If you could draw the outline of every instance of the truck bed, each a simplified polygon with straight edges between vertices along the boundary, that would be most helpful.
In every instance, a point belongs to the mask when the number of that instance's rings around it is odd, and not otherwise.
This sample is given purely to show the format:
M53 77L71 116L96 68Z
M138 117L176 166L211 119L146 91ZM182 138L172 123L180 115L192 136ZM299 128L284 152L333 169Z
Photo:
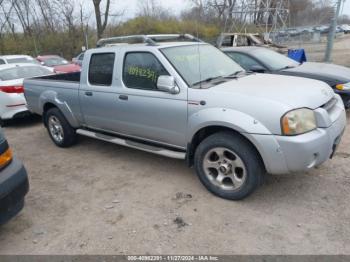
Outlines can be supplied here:
M59 81L76 82L80 82L80 80L81 72L75 72L73 73L57 74L45 76L37 77L31 79L40 80L46 80Z
M57 102L59 99L63 103L67 103L71 106L70 110L75 113L80 112L79 103L80 72L73 73L61 74L37 77L29 79L24 79L24 90L28 109L33 113L40 114L41 116L43 110L40 99L43 96L50 100Z

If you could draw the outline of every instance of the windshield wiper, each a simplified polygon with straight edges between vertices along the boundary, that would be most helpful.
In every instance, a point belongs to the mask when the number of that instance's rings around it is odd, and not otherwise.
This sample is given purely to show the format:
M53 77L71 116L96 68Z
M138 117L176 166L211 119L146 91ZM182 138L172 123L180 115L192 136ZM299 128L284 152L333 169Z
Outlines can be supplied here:
M238 78L240 74L241 75L244 75L242 74L247 75L252 73L254 72L241 70L239 71L238 71L232 74L225 76L225 78L231 78L235 79L233 78Z
M290 65L288 65L278 70L281 71L287 69L295 68L297 66Z
M211 81L216 80L221 78L225 78L222 76L218 76L216 77L210 77L200 81L193 83L192 86L195 86L199 84L211 82Z

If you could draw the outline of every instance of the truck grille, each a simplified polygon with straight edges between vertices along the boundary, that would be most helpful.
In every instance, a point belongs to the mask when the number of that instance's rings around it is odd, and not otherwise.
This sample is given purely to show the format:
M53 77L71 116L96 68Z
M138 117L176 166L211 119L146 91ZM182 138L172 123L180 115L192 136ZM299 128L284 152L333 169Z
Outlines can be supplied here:
M329 117L332 123L336 121L339 117L344 109L343 106L343 102L339 99L336 97L334 97L331 99L325 104L320 108L322 108L327 111Z
M331 112L334 108L336 105L338 101L334 96L332 99L327 102L327 103L322 106L322 108L326 110L328 113L332 113Z

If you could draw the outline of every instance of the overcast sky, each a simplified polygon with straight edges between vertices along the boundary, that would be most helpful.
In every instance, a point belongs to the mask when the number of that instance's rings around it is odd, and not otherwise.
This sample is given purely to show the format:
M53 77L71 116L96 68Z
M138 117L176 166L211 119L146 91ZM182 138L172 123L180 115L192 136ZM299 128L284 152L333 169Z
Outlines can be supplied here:
M139 7L139 2L143 0L114 0L113 8L118 8L125 10L125 14L126 18L129 18L134 16L137 11ZM158 0L158 2L162 4L162 6L168 9L176 14L180 14L181 11L187 8L190 8L190 1L186 0ZM345 14L350 15L350 0L346 0L344 5L342 9L342 13ZM83 0L79 0L84 3L84 7L88 10L93 10L92 1ZM336 0L332 1L336 2Z
M350 15L350 0L346 0L344 5L343 8L343 13L349 15Z
M159 0L158 2L162 4L165 8L168 8L177 14L179 14L183 9L191 7L190 6L190 1L184 0ZM138 9L139 4L138 3L143 0L129 0L125 1L119 0L117 4L118 5L126 2L128 3L123 5L126 9L126 15L129 17L133 17ZM345 3L342 9L343 14L347 14L350 15L350 0L345 0ZM336 0L332 1L336 2Z

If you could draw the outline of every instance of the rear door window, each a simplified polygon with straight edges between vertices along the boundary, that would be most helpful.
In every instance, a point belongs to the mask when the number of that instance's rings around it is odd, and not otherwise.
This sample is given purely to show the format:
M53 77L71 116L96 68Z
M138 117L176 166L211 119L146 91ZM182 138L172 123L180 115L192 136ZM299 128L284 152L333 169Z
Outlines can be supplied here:
M113 77L114 64L115 58L115 54L113 53L99 53L97 54L93 54L91 57L89 69L88 80L89 78L89 83L93 85L104 86L111 86Z
M3 64L5 64L5 61L2 59L0 59L0 65Z
M134 52L132 53L127 53L125 57L123 71L123 80L125 85L129 88L140 89L153 90L157 90L157 80L160 75L170 75L159 61L152 53L144 52Z

